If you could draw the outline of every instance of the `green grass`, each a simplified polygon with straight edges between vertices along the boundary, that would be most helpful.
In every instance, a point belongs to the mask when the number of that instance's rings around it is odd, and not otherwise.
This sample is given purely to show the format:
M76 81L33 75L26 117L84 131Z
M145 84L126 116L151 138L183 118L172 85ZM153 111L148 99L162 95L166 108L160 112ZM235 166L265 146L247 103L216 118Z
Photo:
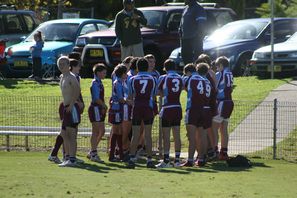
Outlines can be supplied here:
M277 159L281 159L292 162L296 163L297 161L297 149L296 151L297 145L297 129L296 129L287 136L289 137L287 137L278 143L277 144L276 157ZM268 148L249 154L249 156L260 157L264 159L272 158L273 154L273 147L268 147Z
M13 80L10 79L6 80L0 81L0 111L1 115L6 115L0 117L0 125L13 125L36 126L54 126L58 127L60 123L58 116L57 107L61 100L61 95L58 82L49 82L41 84L34 81L22 80ZM255 77L240 77L235 79L233 97L235 101L235 107L230 122L229 132L231 132L257 105L261 101L267 96L270 91L282 84L286 83L289 79L262 80ZM90 99L90 91L89 89L92 79L82 79L81 84L82 94L87 107L88 106ZM106 95L106 100L111 96L111 80L106 78L103 82L105 86ZM182 120L181 129L181 134L184 149L187 145L187 140L184 122ZM87 108L86 106L85 112L82 117L81 127L90 127L90 125L87 114ZM181 97L181 102L184 110L185 109L186 97L186 92L183 90ZM41 107L45 113L40 114L39 112ZM158 124L157 122L154 127L157 128ZM157 137L157 130L155 135Z
M296 197L297 191L296 187L297 177L292 176L297 174L296 164L280 161L252 159L253 167L248 169L242 168L229 168L222 162L217 162L210 164L203 168L186 168L178 169L174 168L161 170L147 170L142 163L134 170L125 169L121 163L117 163L97 164L86 161L86 164L76 168L60 168L56 165L47 161L47 153L23 152L0 152L0 193L2 198L11 197L127 197L131 198L136 197L207 197L245 197L249 198L254 197L283 197L290 198Z

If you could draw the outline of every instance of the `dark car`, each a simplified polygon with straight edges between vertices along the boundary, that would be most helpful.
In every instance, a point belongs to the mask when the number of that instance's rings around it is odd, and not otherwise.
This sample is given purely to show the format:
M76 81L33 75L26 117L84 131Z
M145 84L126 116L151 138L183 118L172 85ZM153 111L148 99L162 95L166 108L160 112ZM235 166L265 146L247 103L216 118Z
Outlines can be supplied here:
M26 36L31 32L41 23L39 19L37 17L35 13L35 12L27 10L19 10L14 7L15 6L0 5L0 40L7 40L6 45L7 46L21 42L24 38Z
M225 56L229 59L231 68L235 75L241 75L245 72L248 67L248 63L252 56L253 52L257 49L270 43L270 26L271 18L258 18L256 19L251 19L241 20L229 23L219 29L218 29L204 40L204 52L209 55L210 55L213 60L220 56ZM284 41L292 34L297 31L297 18L274 18L275 26L275 43L279 43ZM181 71L184 66L181 56L180 47L171 53L170 58L174 59L177 64L180 68Z
M157 69L161 71L161 66L164 60L169 56L171 51L180 45L178 31L179 26L184 6L157 6L153 7L143 7L138 9L142 11L148 22L146 26L141 28L141 34L142 32L144 50L145 54L152 54L156 57L157 65ZM110 72L115 65L121 61L120 43L116 36L114 27L112 27L107 30L87 34L78 38L76 44L76 49L82 53L83 66L82 73L87 74L91 74L91 68L95 63L102 62L106 64ZM227 8L205 7L209 21L207 29L210 32L218 27L236 19L236 15L233 10Z

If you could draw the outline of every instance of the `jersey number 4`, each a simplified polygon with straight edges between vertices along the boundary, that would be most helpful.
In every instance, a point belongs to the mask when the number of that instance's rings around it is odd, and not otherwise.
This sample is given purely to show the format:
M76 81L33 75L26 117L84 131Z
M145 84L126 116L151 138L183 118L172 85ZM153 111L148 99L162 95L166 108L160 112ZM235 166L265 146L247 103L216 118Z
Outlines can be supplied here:
M210 84L206 83L205 86L205 90L204 88L202 80L201 82L200 80L197 86L197 88L199 92L201 95L205 93L207 98L208 97L209 97L211 92L211 88Z

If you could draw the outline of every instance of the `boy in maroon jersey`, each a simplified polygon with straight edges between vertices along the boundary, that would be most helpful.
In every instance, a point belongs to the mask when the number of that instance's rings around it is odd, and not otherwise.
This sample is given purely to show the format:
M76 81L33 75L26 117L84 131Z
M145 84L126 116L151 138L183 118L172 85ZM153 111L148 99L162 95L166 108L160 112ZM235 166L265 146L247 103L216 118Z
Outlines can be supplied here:
M212 88L210 83L205 77L208 71L209 67L206 63L201 63L196 66L197 73L192 74L192 76L188 78L185 85L187 93L187 104L186 119L185 117L186 124L187 134L189 142L188 159L182 166L189 167L193 166L193 159L195 151L196 137L196 133L198 133L198 166L204 166L206 162L205 160L207 140L207 134L206 129L211 127L211 120L212 120L210 104L211 99Z
M173 60L167 59L164 63L164 68L167 74L160 76L158 84L158 91L163 100L162 104L162 108L160 112L160 117L162 121L162 128L164 152L164 160L155 167L160 168L164 168L173 167L170 163L169 155L170 147L170 131L172 127L175 144L175 158L174 165L179 168L180 164L180 153L181 149L180 128L180 122L182 118L182 111L180 101L180 95L183 88L183 81L180 75L175 72L175 64Z
M132 117L132 126L133 136L131 141L130 152L130 159L128 163L128 168L135 168L135 164L136 158L135 158L137 146L139 139L141 122L144 122L147 159L147 168L155 168L152 162L152 127L154 115L153 110L153 100L155 96L156 88L156 83L155 79L151 75L147 73L148 69L148 64L147 60L143 58L139 58L137 62L137 66L139 73L136 75L130 78L129 83L129 98L133 99L134 106L133 104Z

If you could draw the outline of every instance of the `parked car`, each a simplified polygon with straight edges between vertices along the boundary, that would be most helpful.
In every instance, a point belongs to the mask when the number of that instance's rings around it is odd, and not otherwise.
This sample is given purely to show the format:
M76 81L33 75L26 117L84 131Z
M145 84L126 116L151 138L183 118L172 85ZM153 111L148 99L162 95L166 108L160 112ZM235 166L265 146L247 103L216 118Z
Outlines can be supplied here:
M274 45L274 72L280 73L281 72L285 72L293 74L296 74L297 70L297 32L291 36L287 41ZM271 45L269 45L258 49L254 52L252 58L250 62L251 67L251 71L260 74L264 74L268 72L271 72L272 69L270 65L271 59Z
M141 34L142 32L144 50L145 54L151 53L156 57L157 65L157 69L161 71L161 66L166 58L170 55L171 51L180 45L178 30L184 6L178 5L180 6L165 6L143 7L138 9L142 11L148 22L146 26L141 28ZM120 62L121 54L119 41L116 36L114 26L113 26L107 30L84 35L78 38L76 44L76 49L82 53L83 69L87 74L91 74L91 67L98 62L103 62L109 67L109 71L113 70L114 66ZM236 19L236 15L234 11L229 8L205 7L209 21L209 26L207 28L209 32L221 25L225 24Z
M28 76L31 72L32 68L32 59L31 54L29 50L30 46L34 45L34 35L37 31L41 31L43 35L44 39L44 46L42 52L42 69L46 76L47 75L54 76L56 69L56 62L58 58L62 55L68 55L73 49L77 37L84 34L95 31L107 29L110 23L104 20L92 19L62 19L58 20L54 20L43 23L30 34L25 40L20 43L11 46L6 48L7 60L7 64L4 68L4 73L9 77L24 77Z
M37 17L35 13L35 12L27 10L19 10L14 6L0 5L0 40L7 40L6 45L7 46L21 42L24 38L26 36L31 32L41 23L39 19Z
M251 58L254 51L257 49L270 43L270 18L258 18L256 19L251 19L241 20L229 23L218 29L209 36L205 38L204 43L204 52L209 55L213 60L220 56L225 56L229 59L231 68L235 75L242 75L245 71L248 66L248 62ZM297 18L274 18L275 28L275 38L274 42L279 43L285 41L288 37L290 35L297 31ZM177 64L180 68L181 71L184 66L184 62L183 64L181 54L181 49L177 48L171 53L170 58L174 59Z

